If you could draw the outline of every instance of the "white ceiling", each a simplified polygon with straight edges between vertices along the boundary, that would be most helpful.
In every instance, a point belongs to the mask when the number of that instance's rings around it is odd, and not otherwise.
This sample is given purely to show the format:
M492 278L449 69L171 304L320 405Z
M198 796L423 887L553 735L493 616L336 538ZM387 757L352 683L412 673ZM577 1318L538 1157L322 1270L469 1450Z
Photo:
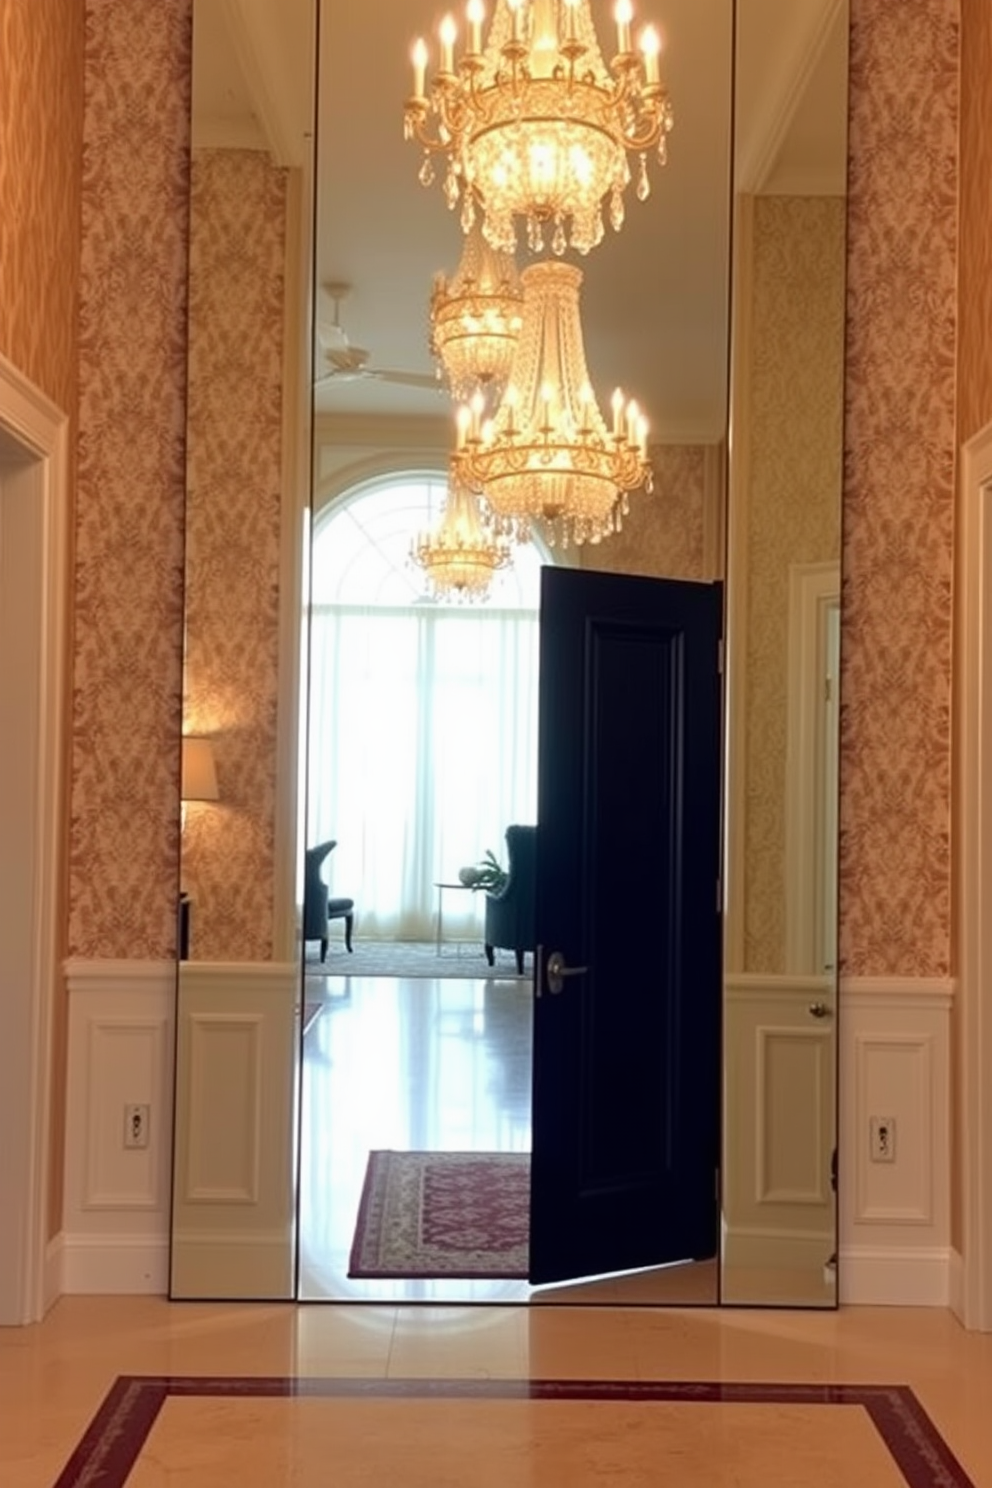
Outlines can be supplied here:
M626 225L580 262L585 272L582 307L590 376L603 404L615 384L639 399L650 417L653 437L673 441L715 440L724 428L726 399L733 0L638 0L638 18L657 22L664 37L663 72L676 112L667 168L651 163L651 197L641 205L629 189ZM411 88L410 44L415 34L435 31L438 11L428 0L376 0L375 5L323 0L320 21L320 78L317 133L317 282L344 281L352 286L341 316L351 341L370 350L370 366L432 373L427 342L427 308L434 272L455 270L462 244L459 224L444 204L439 185L424 189L417 180L421 152L402 138L402 104ZM845 175L847 18L845 0L737 0L737 124L734 150L738 190L805 193L842 193ZM280 162L297 163L306 150L310 0L195 0L194 140L256 148L263 140ZM441 394L369 380L325 383L318 391L317 408L323 414L438 417L450 408ZM591 0L600 38L610 36L612 3ZM317 310L329 320L332 307L324 297Z

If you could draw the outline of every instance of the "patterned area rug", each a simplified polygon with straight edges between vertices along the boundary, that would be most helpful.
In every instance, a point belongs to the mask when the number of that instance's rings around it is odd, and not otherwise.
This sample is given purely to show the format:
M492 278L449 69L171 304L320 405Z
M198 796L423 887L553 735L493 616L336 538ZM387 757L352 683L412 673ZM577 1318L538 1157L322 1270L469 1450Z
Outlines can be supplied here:
M438 957L435 941L416 942L362 941L356 925L353 954L349 954L341 941L334 939L329 946L325 963L320 963L317 945L313 943L307 945L306 977L377 976L450 979L455 978L517 979L515 956L511 950L495 950L495 966L489 968L481 942L445 943ZM532 977L532 958L529 954L525 956L525 980Z
M369 1159L349 1265L349 1277L360 1278L456 1277L461 1278L526 1278L528 1273L530 1155L507 1153L372 1151Z

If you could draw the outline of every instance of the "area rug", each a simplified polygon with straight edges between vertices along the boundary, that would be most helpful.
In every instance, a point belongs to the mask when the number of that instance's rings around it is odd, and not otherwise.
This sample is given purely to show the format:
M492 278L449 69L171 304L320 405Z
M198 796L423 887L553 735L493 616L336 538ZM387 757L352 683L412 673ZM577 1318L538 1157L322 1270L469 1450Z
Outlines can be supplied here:
M518 980L514 953L510 950L496 950L494 968L488 965L481 942L446 943L438 956L435 941L418 942L362 941L356 927L353 953L349 954L342 943L335 939L329 944L325 962L321 962L316 944L308 944L305 970L308 978L352 976L361 977L376 976L409 978ZM530 954L525 957L524 980L529 981L532 975Z
M370 1152L349 1265L350 1278L454 1277L459 1278L526 1278L528 1274L530 1157L523 1153L388 1151Z

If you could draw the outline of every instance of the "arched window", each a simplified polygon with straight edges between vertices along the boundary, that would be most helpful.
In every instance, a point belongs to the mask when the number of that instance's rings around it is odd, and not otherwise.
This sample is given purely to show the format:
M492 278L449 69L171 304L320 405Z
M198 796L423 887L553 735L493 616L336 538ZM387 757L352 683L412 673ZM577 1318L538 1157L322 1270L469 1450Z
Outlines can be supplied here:
M312 608L308 782L308 843L336 837L339 845L329 865L333 891L356 899L356 929L366 938L429 939L434 932L437 881L455 881L459 867L476 862L489 847L503 861L506 825L536 820L538 615L540 568L547 555L532 543L517 547L512 568L498 575L486 604L449 604L429 599L421 572L408 559L413 535L436 519L444 498L445 478L437 472L412 471L360 483L323 511L315 522L312 556ZM482 896L464 893L445 904L445 930L455 936L478 933Z

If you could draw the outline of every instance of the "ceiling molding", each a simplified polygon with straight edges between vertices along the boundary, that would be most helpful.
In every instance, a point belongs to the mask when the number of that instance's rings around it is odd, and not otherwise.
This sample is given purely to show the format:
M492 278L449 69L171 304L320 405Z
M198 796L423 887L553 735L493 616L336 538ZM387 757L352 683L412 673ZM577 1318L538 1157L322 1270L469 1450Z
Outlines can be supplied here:
M744 144L737 163L736 190L743 193L760 193L771 174L805 92L825 50L845 0L825 0L821 7L805 16L797 7L792 43L782 49L773 75L765 92L763 104L755 110L748 140ZM842 194L832 191L826 194Z
M267 151L270 144L254 119L206 119L194 119L192 135L192 145L194 149L226 149L252 151Z

